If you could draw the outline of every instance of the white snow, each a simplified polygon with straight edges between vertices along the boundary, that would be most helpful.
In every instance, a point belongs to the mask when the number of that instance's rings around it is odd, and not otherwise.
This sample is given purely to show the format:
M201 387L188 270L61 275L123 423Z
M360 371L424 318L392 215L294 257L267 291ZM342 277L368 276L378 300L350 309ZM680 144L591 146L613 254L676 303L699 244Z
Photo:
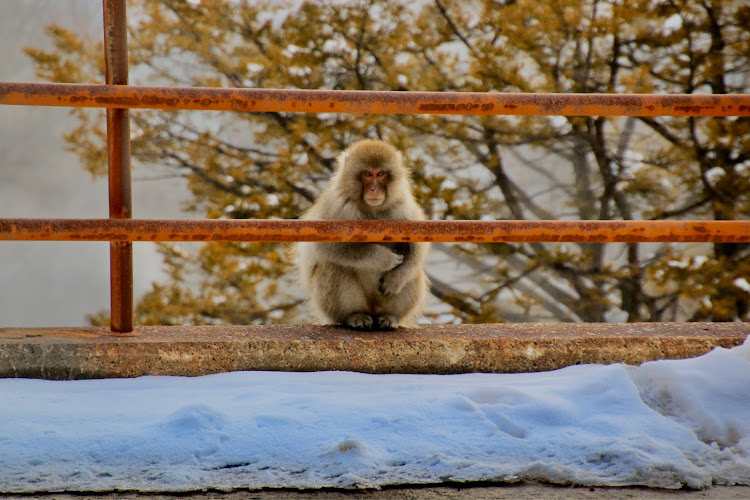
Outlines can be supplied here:
M535 480L564 484L601 485L634 485L701 488L714 484L750 484L750 340L735 349L717 349L696 359L649 362L636 368L620 364L575 366L552 372L526 374L374 375L340 372L299 373L235 372L194 378L164 377L78 381L0 379L0 492L131 489L149 491L275 487L378 487L390 484L480 480L513 481Z
M441 190L453 190L457 189L457 185L453 180L449 179L444 179L441 184L440 187Z
M683 24L682 17L678 14L674 14L668 18L664 21L662 26L664 35L668 35L674 33L682 28Z
M702 255L692 256L692 262L690 267L693 269L699 269L709 260L707 256Z
M750 293L750 283L744 278L736 278L733 282L734 286L747 293Z
M278 206L279 204L279 200L278 196L272 193L266 196L266 201L269 206L274 207Z
M311 74L312 70L310 67L292 66L288 68L289 74L296 77L303 77Z
M726 174L725 170L720 167L713 167L705 172L705 176L711 186L715 186Z
M334 54L336 55L349 52L349 47L346 41L341 39L328 39L323 43L322 48L322 52L329 54Z
M246 65L247 72L250 74L256 74L261 72L265 69L263 68L265 67L260 64L251 62Z
M287 58L292 58L298 53L303 51L304 50L300 47L296 45L292 44L290 44L282 51L282 55Z
M667 266L674 268L678 268L685 269L689 267L689 263L685 261L675 260L670 260L667 262Z

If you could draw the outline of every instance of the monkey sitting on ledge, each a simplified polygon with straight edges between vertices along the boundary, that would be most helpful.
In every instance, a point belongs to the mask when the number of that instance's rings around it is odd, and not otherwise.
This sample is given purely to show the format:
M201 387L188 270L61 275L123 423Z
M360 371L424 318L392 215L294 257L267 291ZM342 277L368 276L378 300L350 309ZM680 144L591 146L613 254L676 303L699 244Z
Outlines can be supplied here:
M342 325L359 330L392 330L401 326L414 327L416 320L422 313L429 288L428 278L423 268L429 247L429 243L354 243L302 242L296 244L296 258L301 284L308 294L312 308L321 323ZM329 184L314 204L301 218L309 220L365 220L369 219L424 220L425 214L414 198L410 184L410 171L404 166L401 152L385 141L368 139L357 143L338 155L336 170Z

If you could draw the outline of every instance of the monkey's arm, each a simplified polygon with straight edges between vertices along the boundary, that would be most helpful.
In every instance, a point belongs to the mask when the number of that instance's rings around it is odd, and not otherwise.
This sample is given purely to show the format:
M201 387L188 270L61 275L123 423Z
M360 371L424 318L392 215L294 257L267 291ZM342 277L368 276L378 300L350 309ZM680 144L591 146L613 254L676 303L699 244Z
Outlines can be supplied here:
M389 271L403 262L405 257L392 251L384 245L372 243L316 243L316 256L318 260L326 261L340 266L366 270L376 270Z
M400 265L385 273L381 280L380 292L387 296L398 294L408 282L416 278L419 272L423 269L429 247L429 243L400 243L395 247L395 251L404 255L404 260Z

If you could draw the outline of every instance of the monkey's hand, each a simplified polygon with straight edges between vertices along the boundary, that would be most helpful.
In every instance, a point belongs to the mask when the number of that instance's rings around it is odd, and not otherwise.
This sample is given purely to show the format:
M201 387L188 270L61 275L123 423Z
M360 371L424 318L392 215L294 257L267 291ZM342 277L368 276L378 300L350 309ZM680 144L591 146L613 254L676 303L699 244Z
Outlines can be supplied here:
M376 245L373 249L372 261L373 267L386 271L390 271L400 265L404 261L404 256L399 254L395 253L385 246L381 245Z
M383 244L373 243L312 243L315 254L314 259L318 261L328 262L338 266L351 268L364 271L382 273L386 272L400 265L404 260L404 256L396 253Z
M385 273L380 279L379 291L386 296L394 296L401 292L401 291L407 282L408 278L404 273L398 272L396 270L392 270Z

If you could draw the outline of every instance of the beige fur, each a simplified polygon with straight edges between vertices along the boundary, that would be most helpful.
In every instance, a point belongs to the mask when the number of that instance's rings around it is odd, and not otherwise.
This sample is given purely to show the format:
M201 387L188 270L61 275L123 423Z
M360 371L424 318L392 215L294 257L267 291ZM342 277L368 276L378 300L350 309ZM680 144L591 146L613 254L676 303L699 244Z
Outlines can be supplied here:
M303 242L296 244L296 259L302 287L307 291L312 309L321 323L346 325L351 328L366 330L393 329L403 326L415 326L415 320L422 314L430 283L423 268L429 247L429 243L329 243ZM312 207L301 218L309 220L343 220L366 219L425 220L424 213L415 200L410 187L410 172L404 165L400 152L387 142L369 139L351 146L338 157L336 170L329 184ZM385 202L375 207L368 205L363 199L363 186L359 173L365 168L387 168L389 175Z

